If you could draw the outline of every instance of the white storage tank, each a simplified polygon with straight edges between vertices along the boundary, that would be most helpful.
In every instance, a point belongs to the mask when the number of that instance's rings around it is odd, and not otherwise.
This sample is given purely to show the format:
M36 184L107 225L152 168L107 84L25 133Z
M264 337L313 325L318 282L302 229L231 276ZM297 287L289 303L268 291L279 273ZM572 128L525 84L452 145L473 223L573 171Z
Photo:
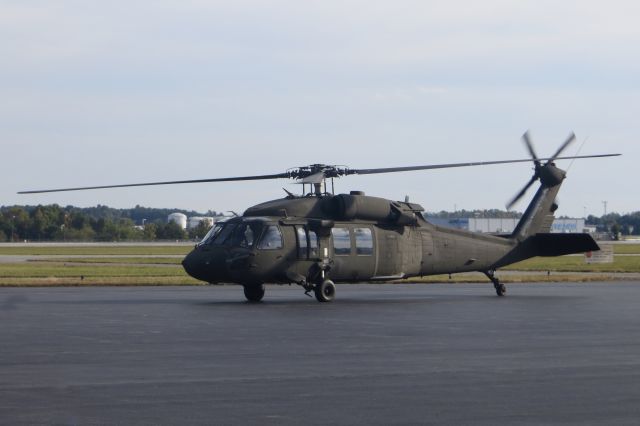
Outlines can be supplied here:
M214 222L214 218L212 217L207 217L194 216L194 217L189 217L187 225L188 229L192 229L198 227L201 222L203 222L209 227L213 226Z
M179 225L182 229L186 229L187 225L187 217L185 214L179 213L171 213L168 217L167 222L168 220L168 223L173 221L174 222Z

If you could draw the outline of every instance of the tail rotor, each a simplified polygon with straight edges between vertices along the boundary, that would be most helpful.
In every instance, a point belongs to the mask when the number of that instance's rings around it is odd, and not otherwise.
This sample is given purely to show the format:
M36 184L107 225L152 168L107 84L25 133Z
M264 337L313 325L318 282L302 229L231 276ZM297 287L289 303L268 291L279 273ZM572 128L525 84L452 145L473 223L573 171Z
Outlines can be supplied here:
M554 166L554 161L560 157L560 156L576 138L573 131L569 136L554 154L550 157L545 159L546 161L543 165L533 147L528 131L523 134L522 139L530 154L534 165L534 174L527 184L509 202L505 207L509 210L522 198L533 184L538 180L555 182L560 181L564 178L564 173Z

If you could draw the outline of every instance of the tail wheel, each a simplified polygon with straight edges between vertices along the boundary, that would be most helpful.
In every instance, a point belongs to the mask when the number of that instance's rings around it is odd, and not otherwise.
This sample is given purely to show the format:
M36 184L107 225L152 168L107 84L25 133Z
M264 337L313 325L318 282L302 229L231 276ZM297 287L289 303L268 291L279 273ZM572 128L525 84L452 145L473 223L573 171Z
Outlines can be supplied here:
M319 302L330 302L334 300L336 291L335 284L330 280L325 280L320 284L315 286L314 290L316 298Z
M244 285L244 293L246 298L249 302L256 303L260 302L263 298L265 293L265 288L263 284L257 285Z

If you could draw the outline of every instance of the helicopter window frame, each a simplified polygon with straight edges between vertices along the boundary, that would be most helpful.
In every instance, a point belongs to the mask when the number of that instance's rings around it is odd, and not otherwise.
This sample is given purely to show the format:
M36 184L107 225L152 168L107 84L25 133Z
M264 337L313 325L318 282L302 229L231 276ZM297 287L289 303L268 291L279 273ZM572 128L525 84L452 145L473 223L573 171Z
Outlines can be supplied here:
M223 222L217 222L212 226L198 244L199 245L211 245L218 236L226 224Z
M374 253L374 248L373 233L370 227L358 227L353 229L356 251L356 255L361 256L372 256Z
M219 246L225 245L226 242L235 229L239 223L224 223L221 230L211 241L210 245Z
M333 227L331 231L333 250L335 256L349 256L352 254L352 250L353 246L351 236L351 232L350 228L346 227Z
M297 249L297 253L298 259L308 259L309 255L309 237L306 228L302 226L295 226L296 233Z
M253 222L243 222L238 224L227 239L232 247L237 247L251 249L255 244L258 239L263 232L261 224Z
M279 250L283 248L283 235L281 230L278 225L273 224L269 224L264 226L264 228L257 242L256 247L259 250ZM277 234L270 234L270 230L275 230ZM279 237L277 239L270 237L270 235ZM268 244L275 243L275 245L271 246ZM273 238L269 240L266 238Z
M310 229L306 226L297 225L295 228L297 247L297 255L298 259L305 260L316 259L319 255L320 240L316 232Z
M320 240L316 232L312 230L308 230L307 234L309 243L308 245L309 255L309 259L314 259L319 258L319 254Z

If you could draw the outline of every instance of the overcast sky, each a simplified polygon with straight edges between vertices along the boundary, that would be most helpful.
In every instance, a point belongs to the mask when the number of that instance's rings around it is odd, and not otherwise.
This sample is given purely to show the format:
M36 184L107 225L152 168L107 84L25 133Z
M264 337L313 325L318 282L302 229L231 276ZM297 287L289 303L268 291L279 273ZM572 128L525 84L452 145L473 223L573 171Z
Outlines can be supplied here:
M282 187L295 192L300 188L287 180L103 190L42 195L15 195L18 190L279 173L294 166L321 163L363 168L528 158L519 136L529 128L539 155L551 155L573 130L579 141L566 152L573 155L586 139L582 154L623 152L622 158L575 161L560 194L560 215L602 214L605 199L611 212L638 211L640 109L640 3L636 1L369 1L112 1L114 2L0 0L0 180L0 205L39 204L173 207L200 210L244 210L248 206L284 195ZM362 190L371 195L403 200L406 194L429 210L502 208L533 174L530 163L512 165L344 178L336 182L336 191ZM533 189L515 209L523 210L533 194Z

